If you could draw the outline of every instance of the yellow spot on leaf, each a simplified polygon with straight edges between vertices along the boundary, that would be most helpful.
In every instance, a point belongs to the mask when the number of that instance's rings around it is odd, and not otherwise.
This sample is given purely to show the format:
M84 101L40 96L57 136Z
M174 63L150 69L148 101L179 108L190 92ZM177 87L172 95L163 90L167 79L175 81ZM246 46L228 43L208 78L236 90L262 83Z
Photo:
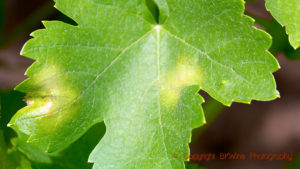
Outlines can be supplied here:
M27 104L27 106L17 112L16 116L12 119L12 123L16 123L23 124L28 122L22 121L25 119L31 119L36 127L36 129L41 130L40 132L46 133L55 132L66 123L78 112L80 99L79 100L80 91L72 85L68 78L68 75L61 70L57 65L48 63L47 66L43 66L41 70L34 74L26 81L17 87L17 89L27 93L25 101ZM27 131L24 126L24 133L29 134L31 133L32 128Z
M166 79L162 80L161 93L161 97L163 102L168 106L172 106L176 104L179 99L181 90L185 87L192 85L200 85L202 77L202 74L200 68L199 68L194 64L189 62L183 61L178 64L174 70L167 74Z

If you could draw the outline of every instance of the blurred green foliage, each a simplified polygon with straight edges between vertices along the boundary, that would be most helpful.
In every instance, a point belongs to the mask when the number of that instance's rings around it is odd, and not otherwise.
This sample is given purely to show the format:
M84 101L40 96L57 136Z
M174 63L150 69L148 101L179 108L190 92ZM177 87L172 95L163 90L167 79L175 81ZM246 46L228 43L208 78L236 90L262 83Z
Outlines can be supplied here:
M25 104L22 100L24 95L22 93L14 91L8 91L6 92L0 92L0 155L1 159L0 164L0 169L14 169L19 168L26 169L30 169L30 164L29 162L22 153L18 152L14 149L12 147L12 143L11 145L10 139L16 136L15 132L11 129L6 126L10 119L18 109L22 108Z
M24 94L21 93L16 91L8 91L6 92L0 92L0 101L1 105L0 118L0 128L3 132L3 135L5 139L5 143L11 147L9 139L17 135L15 133L11 128L6 127L9 121L12 117L18 110L26 105L23 101Z
M298 156L294 157L294 160L292 162L288 163L287 168L288 169L300 169L300 153Z
M0 128L0 158L1 156L0 165L0 169L31 169L30 164L30 162L20 153L16 151L12 150L10 150L5 142L3 132Z
M33 161L31 166L35 169L92 169L92 164L87 162L89 155L96 145L100 140L104 134L105 132L105 128L104 123L101 123L94 126L78 140L71 145L71 146L59 153L55 154L48 154L44 152L39 152L35 151L34 153L48 155L49 158L50 156L50 161L40 162ZM24 147L27 147L27 149L31 149L33 147L27 144L23 144L25 145L21 145L24 151ZM32 154L32 152L28 152L28 154ZM99 133L97 134L95 136L95 133ZM25 152L27 154L25 149L24 153Z
M265 19L253 16L250 17L252 17L255 19L256 23L264 28L266 32L268 32L272 37L272 45L269 51L275 55L276 55L281 52L283 52L287 58L292 59L299 59L300 57L300 49L299 47L296 51L290 44L288 38L288 36L285 31L285 28L280 25L275 19L269 20L270 19Z
M206 169L202 167L200 167L196 164L192 164L187 162L185 163L186 165L186 169Z
M2 31L4 23L4 14L5 10L4 5L4 0L0 0L0 39L2 35Z

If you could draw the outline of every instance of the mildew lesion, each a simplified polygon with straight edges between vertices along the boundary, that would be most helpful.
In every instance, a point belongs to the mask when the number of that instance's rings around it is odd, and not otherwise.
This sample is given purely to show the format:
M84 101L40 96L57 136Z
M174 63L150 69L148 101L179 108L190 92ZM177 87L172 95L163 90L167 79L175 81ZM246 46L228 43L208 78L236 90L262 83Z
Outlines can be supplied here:
M179 99L181 90L185 87L192 85L200 85L202 80L202 72L198 65L196 65L196 63L197 62L186 59L186 57L183 57L172 70L167 73L165 78L162 79L161 88L161 96L162 100L166 106L172 106L176 105L176 104Z
M27 104L27 106L18 111L9 124L9 126L29 135L36 134L49 134L55 132L60 128L66 123L71 120L72 116L79 112L80 104L80 90L75 87L70 81L67 73L66 73L56 64L47 62L47 65L41 65L38 63L34 64L30 69L31 73L30 78L25 81L15 88L17 90L26 93L24 100Z

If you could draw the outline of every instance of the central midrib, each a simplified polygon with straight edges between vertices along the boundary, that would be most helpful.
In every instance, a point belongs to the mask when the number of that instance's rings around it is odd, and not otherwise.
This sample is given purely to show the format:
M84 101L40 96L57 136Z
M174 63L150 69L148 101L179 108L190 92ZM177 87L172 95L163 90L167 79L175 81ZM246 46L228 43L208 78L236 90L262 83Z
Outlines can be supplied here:
M161 106L160 99L161 82L160 75L160 31L161 27L160 25L156 25L155 27L156 31L156 47L157 63L158 85L158 102L157 100L158 108L158 112L159 120L160 130L162 134L163 139L163 143L165 155L168 160L170 166L172 169L172 165L169 158L167 149L166 144L165 135L162 122Z

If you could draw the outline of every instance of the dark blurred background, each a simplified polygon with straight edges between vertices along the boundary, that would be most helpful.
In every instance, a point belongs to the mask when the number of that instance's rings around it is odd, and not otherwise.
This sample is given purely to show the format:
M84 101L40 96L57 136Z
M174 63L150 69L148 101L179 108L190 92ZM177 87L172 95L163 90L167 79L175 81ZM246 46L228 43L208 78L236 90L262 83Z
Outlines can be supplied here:
M215 102L207 108L206 115L211 117L207 126L197 129L193 133L193 140L191 144L191 150L192 154L230 152L245 153L253 152L262 153L291 153L296 155L300 150L300 59L299 49L295 50L290 46L284 30L272 17L265 9L263 0L257 0L255 1L247 1L246 6L246 14L251 16L256 19L255 26L268 32L273 36L273 44L270 50L276 57L281 65L281 69L275 73L278 89L281 94L281 98L268 102L258 102L254 101L250 105L235 103L229 108L226 108ZM22 45L30 38L29 34L34 30L42 28L41 20L62 20L69 23L73 22L62 14L53 8L54 2L46 0L0 0L0 93L6 93L25 79L24 72L33 62L33 61L19 55ZM282 169L286 167L286 161L243 160L214 160L206 162L190 161L193 163L197 163L210 169ZM15 106L12 102L9 106ZM207 101L211 99L206 96Z

